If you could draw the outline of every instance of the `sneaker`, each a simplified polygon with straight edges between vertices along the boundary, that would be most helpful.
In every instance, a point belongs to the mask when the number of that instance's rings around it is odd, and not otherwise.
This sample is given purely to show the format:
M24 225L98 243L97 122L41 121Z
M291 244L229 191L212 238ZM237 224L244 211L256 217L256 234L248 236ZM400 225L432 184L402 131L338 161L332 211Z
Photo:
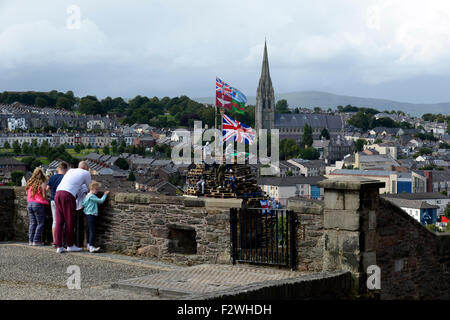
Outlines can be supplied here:
M34 242L33 241L32 246L44 246L44 243L42 242Z
M29 246L33 246L33 242L29 242L28 244Z
M70 252L78 252L83 250L75 245L72 246L67 248L67 251Z
M91 253L98 252L100 249L100 247L96 247L90 246L89 251Z
M62 253L66 252L66 249L63 247L59 247L61 248L57 248L56 252L58 253Z

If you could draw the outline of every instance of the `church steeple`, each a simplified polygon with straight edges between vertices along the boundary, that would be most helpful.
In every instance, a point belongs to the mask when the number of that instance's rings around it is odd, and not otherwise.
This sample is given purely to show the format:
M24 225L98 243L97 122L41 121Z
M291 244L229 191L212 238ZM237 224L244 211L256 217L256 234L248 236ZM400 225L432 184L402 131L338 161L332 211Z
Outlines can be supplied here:
M263 81L263 84L270 84L270 86L272 85L270 75L268 59L267 48L266 41L264 47L264 52L262 66L260 81L260 86Z
M265 41L261 75L257 91L256 106L255 111L256 129L266 129L270 130L270 129L274 128L275 112L275 104L274 91L271 80L270 75L268 58L267 49L267 45Z

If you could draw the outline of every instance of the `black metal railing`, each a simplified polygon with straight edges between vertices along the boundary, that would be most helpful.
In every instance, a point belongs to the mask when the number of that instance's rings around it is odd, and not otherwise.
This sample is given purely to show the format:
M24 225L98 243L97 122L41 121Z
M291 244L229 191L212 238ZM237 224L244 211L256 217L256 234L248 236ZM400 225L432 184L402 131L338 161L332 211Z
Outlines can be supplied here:
M294 270L296 262L296 251L295 234L296 216L294 212L283 209L267 209L248 208L244 209L230 209L230 251L232 263L241 262L289 267Z

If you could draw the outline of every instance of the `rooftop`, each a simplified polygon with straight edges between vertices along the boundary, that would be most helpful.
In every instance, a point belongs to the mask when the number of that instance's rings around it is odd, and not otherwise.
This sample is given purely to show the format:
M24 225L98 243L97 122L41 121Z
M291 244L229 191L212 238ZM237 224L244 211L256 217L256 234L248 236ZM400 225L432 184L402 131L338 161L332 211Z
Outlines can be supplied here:
M257 184L260 185L284 186L294 186L298 184L316 184L321 181L327 179L323 176L313 176L309 177L301 176L290 176L286 177L270 177L258 178L257 180Z
M402 207L418 209L436 209L440 207L436 205L432 205L423 200L412 200L408 199L394 198L386 197L383 195L380 197L383 197L390 202L398 206L398 207Z
M406 193L394 194L390 194L382 195L386 198L398 199L417 200L421 200L442 199L449 199L449 197L442 194L438 192L428 192L424 193Z

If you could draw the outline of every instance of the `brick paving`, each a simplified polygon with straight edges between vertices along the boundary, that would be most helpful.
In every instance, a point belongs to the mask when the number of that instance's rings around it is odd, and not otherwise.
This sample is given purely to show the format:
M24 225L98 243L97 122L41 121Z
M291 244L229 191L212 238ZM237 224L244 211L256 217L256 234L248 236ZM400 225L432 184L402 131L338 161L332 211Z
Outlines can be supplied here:
M181 296L192 294L207 293L219 291L252 284L275 280L281 280L302 277L305 273L282 270L270 268L262 268L240 265L241 266L221 265L200 265L192 267L131 279L119 281L114 284L115 287L126 289L132 289L142 291L149 291L156 295Z

